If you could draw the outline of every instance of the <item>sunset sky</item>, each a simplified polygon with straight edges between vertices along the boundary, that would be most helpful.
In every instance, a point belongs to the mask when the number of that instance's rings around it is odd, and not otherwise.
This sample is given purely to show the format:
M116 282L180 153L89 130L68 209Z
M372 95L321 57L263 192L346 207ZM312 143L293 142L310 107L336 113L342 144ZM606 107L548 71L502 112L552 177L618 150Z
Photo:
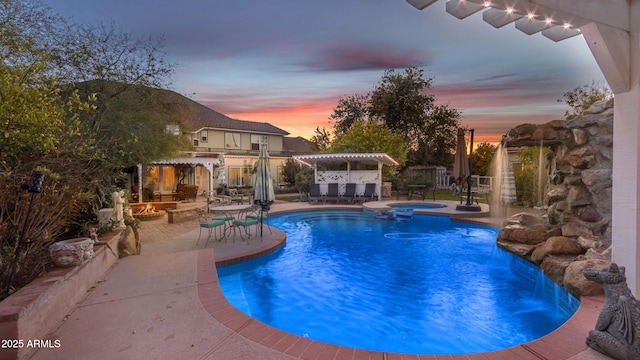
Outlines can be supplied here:
M497 30L483 21L480 13L461 21L445 12L445 1L441 1L420 12L403 0L181 0L44 0L54 11L76 23L114 23L118 28L141 37L161 34L166 38L167 59L179 63L171 89L232 118L270 123L298 136L310 137L317 126L331 128L328 118L340 98L370 92L389 68L401 69L420 64L434 84L432 91L438 102L462 111L462 125L475 129L475 142L497 142L508 129L523 123L542 123L561 118L568 107L556 101L566 92L576 87L602 81L603 76L581 35L556 43L538 34L529 36L515 29L513 23Z

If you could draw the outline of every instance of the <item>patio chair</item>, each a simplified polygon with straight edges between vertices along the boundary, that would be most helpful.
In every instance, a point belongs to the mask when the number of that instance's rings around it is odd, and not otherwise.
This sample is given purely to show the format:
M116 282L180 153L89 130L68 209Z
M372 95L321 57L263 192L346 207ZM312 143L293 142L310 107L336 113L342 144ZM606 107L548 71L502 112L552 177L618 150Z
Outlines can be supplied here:
M356 196L356 184L354 183L347 183L345 186L345 192L342 196L340 200L342 200L348 203L353 203L354 199Z
M178 200L178 201L182 200L187 201L192 200L195 202L197 197L198 191L198 186L191 184L177 184L175 192L175 198L172 200Z
M325 197L325 202L328 201L336 201L336 203L339 203L340 201L339 187L338 183L329 183L328 186L328 191Z
M324 196L321 194L320 189L320 185L316 183L313 183L309 185L308 201L311 205L312 202L318 203L319 200L322 200L324 204Z
M238 189L229 189L229 194L231 198L231 203L242 204L244 203L245 198L244 194L238 191Z
M207 219L206 214L202 209L196 209L199 221L200 231L196 244L197 245L202 235L203 229L207 229L208 233L207 237L207 241L205 244L205 249L213 233L215 239L215 229L218 228L220 229L220 237L217 239L221 239L223 234L224 234L224 230L223 230L226 225L226 220L222 219Z
M250 214L246 216L249 218L253 218L257 219L259 223L261 222L263 226L266 223L269 231L272 235L272 231L268 220L269 219L268 215L268 211L263 210L261 213L259 209L258 210L255 214ZM262 217L262 221L260 221L261 219Z
M249 246L248 239L251 235L250 230L251 225L255 227L257 232L257 226L259 223L259 205L252 205L243 210L239 212L236 218L232 223L232 227L234 232L234 237L235 239L236 229L240 232L241 239L248 242L247 243ZM247 236L247 240L243 237L243 231Z
M366 202L367 201L371 201L378 198L378 196L375 192L375 188L376 184L374 183L369 183L365 184L365 190L363 194L358 196L359 197L354 198L354 200L360 203Z

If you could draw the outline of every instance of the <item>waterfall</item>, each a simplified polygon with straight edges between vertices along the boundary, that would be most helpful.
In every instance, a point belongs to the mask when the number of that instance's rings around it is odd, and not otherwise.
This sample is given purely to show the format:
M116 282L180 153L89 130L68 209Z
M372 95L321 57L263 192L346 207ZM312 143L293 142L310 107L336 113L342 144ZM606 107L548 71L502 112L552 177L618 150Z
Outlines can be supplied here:
M513 169L511 168L506 147L505 148L501 142L498 147L491 164L491 168L490 172L495 181L491 194L490 212L491 216L506 219L507 217L507 210L510 204L514 203L516 200L515 189L515 181L513 177Z
M544 163L543 162L544 150L543 145L543 141L541 139L539 149L538 163L537 176L538 174L537 181L537 206L542 206L544 203L544 196L543 191L546 181L543 182Z

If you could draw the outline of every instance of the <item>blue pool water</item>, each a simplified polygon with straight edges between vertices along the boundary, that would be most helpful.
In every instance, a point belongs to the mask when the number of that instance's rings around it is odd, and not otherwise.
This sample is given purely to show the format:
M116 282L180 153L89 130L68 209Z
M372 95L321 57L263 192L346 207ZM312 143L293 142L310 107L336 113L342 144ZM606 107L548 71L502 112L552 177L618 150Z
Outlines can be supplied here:
M219 268L218 273L222 290L228 300L241 311L261 321L294 334L333 344L379 351L422 354L458 354L491 351L508 347L538 338L556 329L576 311L578 302L565 291L541 275L538 269L496 247L495 241L498 230L494 228L450 221L448 217L416 215L409 221L376 220L371 212L337 210L298 212L272 216L269 223L287 233L286 245L273 254L245 262Z

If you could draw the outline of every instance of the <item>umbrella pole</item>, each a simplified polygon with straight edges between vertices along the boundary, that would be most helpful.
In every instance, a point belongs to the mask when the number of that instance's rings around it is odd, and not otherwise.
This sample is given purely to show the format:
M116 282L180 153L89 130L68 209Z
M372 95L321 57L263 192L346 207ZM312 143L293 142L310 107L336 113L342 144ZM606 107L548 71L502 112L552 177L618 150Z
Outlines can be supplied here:
M474 129L469 129L470 135L470 140L469 163L469 174L467 178L467 197L465 205L458 205L455 210L464 211L481 211L480 205L473 205L471 200L472 172L472 158L474 135Z
M263 234L263 216L264 206L261 200L260 217L260 235L262 238ZM262 173L261 171L262 183L263 189L262 196L264 199L266 192L264 174L264 170Z

